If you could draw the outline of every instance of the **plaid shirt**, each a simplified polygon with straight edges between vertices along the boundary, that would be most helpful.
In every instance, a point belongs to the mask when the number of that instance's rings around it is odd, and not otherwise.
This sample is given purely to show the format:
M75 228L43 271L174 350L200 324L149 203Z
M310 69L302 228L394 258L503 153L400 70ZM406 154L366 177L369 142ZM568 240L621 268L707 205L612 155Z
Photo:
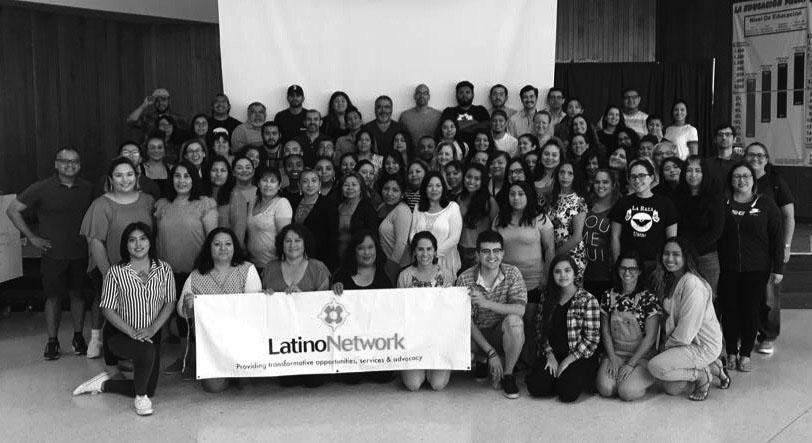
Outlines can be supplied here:
M485 292L485 299L498 303L527 305L527 292L524 280L518 268L512 265L501 263L499 273L505 277L490 291L480 285ZM472 304L472 322L478 329L486 329L501 323L505 315L488 310ZM476 265L462 272L457 279L455 286L462 286L466 287L477 284L480 273L480 266Z
M596 298L586 290L579 288L572 298L566 318L569 353L578 359L591 357L597 349L600 339L600 307ZM539 358L554 352L549 343L549 337L542 337L542 327L543 309L539 309L537 316L537 343L543 344L538 349L544 349L544 353Z

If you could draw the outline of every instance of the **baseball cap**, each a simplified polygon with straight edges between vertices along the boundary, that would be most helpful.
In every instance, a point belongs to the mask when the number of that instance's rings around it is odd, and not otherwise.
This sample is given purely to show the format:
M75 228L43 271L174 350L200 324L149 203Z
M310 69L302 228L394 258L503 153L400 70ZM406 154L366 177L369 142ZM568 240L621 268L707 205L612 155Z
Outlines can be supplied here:
M155 97L167 97L167 99L170 95L167 89L162 88L158 88L153 91L152 96Z
M298 85L290 85L287 91L287 95L304 95L304 93L302 87Z

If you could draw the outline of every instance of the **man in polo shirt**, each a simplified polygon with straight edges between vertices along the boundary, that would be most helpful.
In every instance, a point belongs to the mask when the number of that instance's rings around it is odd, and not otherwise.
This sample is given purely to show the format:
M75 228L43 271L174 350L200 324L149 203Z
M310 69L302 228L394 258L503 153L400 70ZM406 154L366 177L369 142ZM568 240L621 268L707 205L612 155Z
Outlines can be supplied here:
M517 138L524 134L533 132L533 122L537 109L538 89L531 85L526 85L520 91L520 98L524 109L511 116L509 114L508 128L508 132L513 136Z
M87 244L79 233L82 219L92 200L92 184L79 177L80 159L78 152L71 148L62 148L57 153L55 163L56 175L33 184L16 197L7 210L7 215L17 229L21 231L33 245L42 251L41 271L43 290L45 294L45 315L48 340L44 354L46 360L56 360L61 355L58 334L61 317L61 295L69 294L74 333L72 342L74 353L80 355L87 353L87 346L83 334L85 304L80 293L88 265ZM35 212L39 223L38 234L33 232L22 217L21 212L29 208Z
M500 379L505 396L512 399L519 398L519 393L513 371L518 360L525 340L523 320L527 298L527 292L523 277L516 266L502 263L504 252L504 240L498 232L488 230L480 233L477 239L477 250L478 264L462 272L456 281L456 285L468 287L472 302L472 351L475 356L475 378L480 381L486 380L489 372L495 384Z

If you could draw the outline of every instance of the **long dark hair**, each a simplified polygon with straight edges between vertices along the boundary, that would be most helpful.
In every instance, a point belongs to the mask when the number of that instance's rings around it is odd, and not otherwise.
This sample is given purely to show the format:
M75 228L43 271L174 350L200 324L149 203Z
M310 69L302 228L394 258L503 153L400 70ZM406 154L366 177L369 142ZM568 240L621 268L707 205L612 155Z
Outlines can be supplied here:
M192 185L188 199L190 201L192 201L200 199L201 191L201 180L196 167L187 160L184 159L172 167L169 174L170 186L167 186L166 193L166 197L170 202L175 200L177 197L177 191L174 186L174 175L179 168L185 168L191 179Z
M121 260L118 264L125 265L131 262L131 256L128 249L128 243L130 235L135 231L140 231L145 234L149 241L149 247L148 254L151 264L157 260L157 249L155 246L155 237L152 228L147 224L140 221L139 221L128 224L123 230L120 241L120 251Z
M615 172L607 168L599 168L595 174L596 178L598 173L603 173L607 174L612 184L612 207L621 197L621 193L619 187L619 182L618 177ZM594 190L594 184L595 183L591 184L587 194L587 202L590 209L594 203L598 200L598 198Z
M442 186L442 192L439 203L442 208L447 207L449 203L448 192L448 187L442 175L439 171L429 171L425 176L420 187L420 200L418 206L418 210L424 212L428 211L430 207L430 202L426 190L431 179L434 178L438 178Z
M209 196L215 199L218 206L224 206L229 204L231 199L231 195L236 184L236 180L231 166L226 158L217 154L209 164L208 170L204 173L201 181L202 187L202 194ZM228 175L226 182L217 190L217 195L213 195L213 185L211 181L211 170L216 163L223 163L226 167Z
M522 189L526 196L527 204L523 210L519 222L519 226L534 226L536 217L539 212L537 195L534 187L529 182L519 181L506 186L507 191L506 195L508 195L512 187L517 186ZM509 203L509 197L503 199L500 203L500 213L498 217L498 226L503 228L508 226L511 222L513 210Z
M670 243L674 243L678 245L682 253L685 273L690 273L695 275L707 283L697 264L697 254L692 241L686 237L678 235L678 236L668 238L663 245L663 248L657 261L657 266L651 277L651 284L652 288L661 300L668 295L668 291L676 282L673 274L667 271L663 265L662 256L666 245Z
M334 281L340 280L340 276L345 276L350 277L356 274L358 270L358 266L355 249L368 237L372 239L374 243L376 251L376 257L375 266L377 270L382 270L385 263L386 259L375 234L371 230L365 229L361 229L352 234L343 255L341 264L334 276Z
M548 283L542 303L541 308L537 315L538 323L537 327L540 333L541 340L538 345L540 345L549 338L552 327L552 317L556 307L559 303L561 299L561 288L554 282L554 269L557 264L565 261L569 263L573 270L574 275L577 271L577 266L574 259L568 254L559 254L554 256L550 264L548 272ZM540 352L544 352L540 348Z
M550 196L549 205L553 207L556 203L561 192L561 187L559 179L559 173L562 167L566 165L570 165L573 171L573 179L571 187L572 191L580 197L584 197L584 187L583 189L584 180L581 175L581 172L576 163L569 160L562 160L553 172L553 187Z
M216 235L224 233L230 236L233 245L234 251L231 261L231 266L235 267L243 264L246 260L246 255L235 234L231 229L223 227L219 227L212 230L207 236L198 255L195 260L195 269L202 275L209 273L214 267L213 258L211 254L211 246Z
M463 217L463 223L466 228L475 229L478 222L483 218L489 216L490 212L491 197L488 190L489 176L486 169L483 165L476 163L468 163L464 170L463 177L463 187L459 197L461 201L469 198L466 212ZM474 170L479 172L481 176L481 182L480 189L472 194L468 191L464 184L465 177L469 170Z
M340 128L337 114L334 113L333 108L333 102L337 97L341 96L346 100L347 104L347 108L345 114L355 107L352 102L348 95L343 91L336 91L331 94L328 104L327 114L325 115L324 120L330 125L337 129Z
M702 180L700 184L698 196L703 197L713 196L714 195L712 183L713 179L706 162L703 158L698 155L689 155L682 165L678 189L683 195L690 196L690 188L686 181L686 177L688 166L691 162L698 164L702 172Z

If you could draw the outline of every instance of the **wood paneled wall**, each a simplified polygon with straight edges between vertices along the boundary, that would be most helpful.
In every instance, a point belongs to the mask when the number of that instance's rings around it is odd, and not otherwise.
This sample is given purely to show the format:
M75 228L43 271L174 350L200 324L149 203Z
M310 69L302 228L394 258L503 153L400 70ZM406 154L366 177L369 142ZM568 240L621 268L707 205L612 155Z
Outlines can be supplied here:
M556 62L655 62L655 41L657 0L559 0L557 5Z
M136 18L79 15L73 10L46 11L13 5L0 5L0 179L0 191L18 192L30 183L52 173L55 150L61 146L78 146L83 160L83 176L96 177L101 174L121 141L136 137L137 133L126 127L125 118L155 87L165 87L172 93L172 109L187 116L209 109L212 96L223 89L217 25L178 22L152 23Z

